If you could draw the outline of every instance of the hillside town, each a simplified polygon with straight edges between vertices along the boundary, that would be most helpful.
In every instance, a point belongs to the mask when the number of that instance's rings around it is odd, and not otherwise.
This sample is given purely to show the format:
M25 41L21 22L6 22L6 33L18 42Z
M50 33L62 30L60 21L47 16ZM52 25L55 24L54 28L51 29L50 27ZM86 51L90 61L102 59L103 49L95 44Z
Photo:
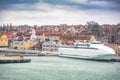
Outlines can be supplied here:
M6 47L10 49L25 50L42 50L42 44L47 41L51 41L63 44L69 45L73 45L75 41L75 43L77 43L81 42L85 43L90 42L96 40L100 41L106 45L115 49L118 54L119 52L120 51L116 47L120 46L120 24L112 25L107 24L99 25L98 23L91 21L89 23L88 21L86 25L69 25L65 24L55 25L42 25L40 26L36 25L32 26L26 25L21 25L17 26L10 24L4 24L0 26L0 47Z

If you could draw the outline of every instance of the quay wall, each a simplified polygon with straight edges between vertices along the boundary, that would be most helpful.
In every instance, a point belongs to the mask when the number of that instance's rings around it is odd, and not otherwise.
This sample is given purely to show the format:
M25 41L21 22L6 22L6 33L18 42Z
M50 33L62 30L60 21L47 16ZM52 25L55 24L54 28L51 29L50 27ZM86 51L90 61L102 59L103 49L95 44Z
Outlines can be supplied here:
M21 57L13 56L15 57L5 56L0 56L0 64L5 63L24 63L31 62L31 59L24 59L26 58L19 56Z
M7 52L11 53L9 52L14 53L14 52L17 53L41 53L41 51L39 50L20 50L7 48L0 48L0 52Z
M11 55L16 56L21 56L19 55L28 56L58 56L58 52L54 52L53 50L53 52L49 52L49 51L44 52L40 50L20 50L7 48L0 48L0 52L6 52L2 54L5 55L9 55L13 56Z

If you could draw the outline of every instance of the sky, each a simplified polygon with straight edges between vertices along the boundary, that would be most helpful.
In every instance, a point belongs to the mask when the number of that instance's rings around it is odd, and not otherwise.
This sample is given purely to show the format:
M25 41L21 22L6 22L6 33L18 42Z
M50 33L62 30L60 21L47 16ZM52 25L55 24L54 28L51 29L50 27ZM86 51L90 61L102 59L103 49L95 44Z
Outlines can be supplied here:
M0 25L6 24L21 25L27 24L28 25L52 25L67 24L71 25L84 24L82 25L87 24L88 21L93 21L98 23L99 24L116 24L120 23L120 0L0 0Z

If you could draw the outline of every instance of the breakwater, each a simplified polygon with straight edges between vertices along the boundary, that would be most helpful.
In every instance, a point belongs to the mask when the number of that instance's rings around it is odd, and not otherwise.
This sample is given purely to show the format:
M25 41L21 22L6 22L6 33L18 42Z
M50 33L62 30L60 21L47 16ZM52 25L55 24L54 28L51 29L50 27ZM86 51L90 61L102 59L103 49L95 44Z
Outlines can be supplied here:
M49 55L54 56L58 56L58 52L52 51L53 52L47 51L44 52L40 50L20 50L16 49L4 48L0 48L0 52L5 52L4 56L5 55L6 55L13 56L11 55L17 56L21 55L26 56L45 56Z
M24 63L31 62L31 59L26 59L22 56L18 57L19 56L10 57L12 56L0 56L0 64L3 63Z
M26 53L37 54L41 54L41 50L20 50L16 49L4 48L0 48L0 52L4 52L15 53Z

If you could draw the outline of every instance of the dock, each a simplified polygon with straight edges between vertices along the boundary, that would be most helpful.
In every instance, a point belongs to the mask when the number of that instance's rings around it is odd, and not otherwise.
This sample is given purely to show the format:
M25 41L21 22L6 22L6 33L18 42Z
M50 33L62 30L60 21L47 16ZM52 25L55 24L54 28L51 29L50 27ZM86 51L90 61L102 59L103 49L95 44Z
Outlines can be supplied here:
M39 50L20 50L16 49L4 48L0 48L0 52L4 52L13 53L26 53L37 54L41 54L41 51Z
M50 52L52 51L48 51L36 50L20 50L16 49L4 48L0 48L1 55L10 56L22 56L20 55L27 56L58 56L58 52L54 51ZM2 53L3 53L3 54L2 55Z
M120 62L120 56L115 56L110 60L116 62Z
M0 56L0 64L5 63L26 63L31 62L31 59L26 59L22 56Z

